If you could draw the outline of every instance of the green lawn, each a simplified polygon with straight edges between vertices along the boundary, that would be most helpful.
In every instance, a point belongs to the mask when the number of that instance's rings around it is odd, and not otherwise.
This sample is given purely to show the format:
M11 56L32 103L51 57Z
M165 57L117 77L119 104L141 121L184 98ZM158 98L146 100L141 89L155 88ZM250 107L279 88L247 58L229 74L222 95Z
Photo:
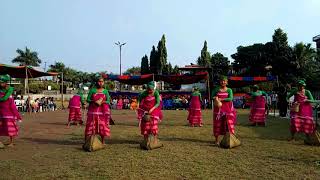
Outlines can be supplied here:
M28 116L29 120L21 129L21 135L17 142L17 146L12 149L0 150L0 179L127 179L320 179L320 147L314 147L303 145L303 135L297 136L298 141L290 142L285 141L289 134L289 120L269 116L267 127L249 127L247 121L248 111L238 110L238 124L236 128L236 133L242 142L242 146L232 149L222 149L213 145L212 128L212 111L204 111L204 127L188 128L186 119L187 111L164 111L164 119L160 126L160 138L164 144L163 148L150 151L140 150L139 145L141 138L133 111L113 111L113 117L116 121L117 125L111 127L112 137L107 142L107 148L97 152L90 153L82 151L81 146L83 139L84 127L73 127L67 130L64 125L68 113L62 112L39 115L35 120Z

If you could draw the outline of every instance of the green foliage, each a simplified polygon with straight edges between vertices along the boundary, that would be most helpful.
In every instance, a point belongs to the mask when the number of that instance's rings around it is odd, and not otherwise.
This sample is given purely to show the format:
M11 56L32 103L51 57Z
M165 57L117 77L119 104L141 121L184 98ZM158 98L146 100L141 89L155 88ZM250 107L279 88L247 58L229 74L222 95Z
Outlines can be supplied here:
M169 69L167 62L167 56L166 41L165 36L164 34L158 44L157 48L158 56L156 56L160 59L156 60L159 62L160 73L161 75L165 67L168 72L168 67Z
M155 74L158 74L160 72L160 68L158 58L158 53L156 49L155 50L155 46L152 46L152 49L150 53L150 71Z
M170 66L167 62L167 55L166 42L165 35L163 35L161 39L158 43L157 50L154 45L150 54L150 71L155 74L160 74L164 73L168 74L168 71L170 71Z
M140 75L141 69L140 67L133 67L128 69L122 74L127 75Z
M269 53L271 57L270 60L270 64L271 64L273 68L272 69L274 75L278 75L280 82L283 83L292 82L294 78L295 68L294 62L292 60L292 50L288 43L287 38L288 40L287 35L281 28L275 30L274 34L272 37L273 40L270 49Z
M142 76L144 74L149 74L150 72L148 58L148 56L146 55L142 57L141 62L141 72Z
M221 74L226 75L228 72L230 68L230 62L227 57L226 57L222 54L218 52L214 54L213 54L210 60L211 67L213 72L218 73L216 74Z
M79 87L77 86L81 83L88 82L92 82L94 81L94 77L96 73L90 73L79 71L76 70L69 67L66 67L63 62L55 62L55 64L48 66L50 67L48 71L51 72L57 72L62 73L63 71L63 77L64 81L69 82L71 82L73 87ZM61 74L59 76L58 75L60 82L62 77Z
M233 66L234 70L238 73L242 75L253 76L263 76L267 73L265 68L268 64L268 58L265 46L265 44L252 44L254 45L246 46L239 46L237 49L237 53L236 53L230 56L234 59Z
M292 50L293 57L292 58L293 62L295 66L295 77L299 78L303 78L307 80L308 84L308 87L315 88L319 87L320 76L319 78L318 73L320 67L320 63L317 58L317 53L315 49L311 47L311 44L305 44L301 42L296 44L295 45Z
M179 68L176 64L172 70L171 74L179 74L179 69L177 68Z
M210 65L211 56L207 49L207 40L206 42L205 40L204 45L201 51L201 56L198 58L197 63L198 65L206 67L209 67Z
M41 59L39 59L38 54L37 52L33 51L26 47L24 52L22 49L17 49L16 51L18 54L18 56L13 59L12 62L13 63L17 63L21 66L36 66L36 67L40 65L41 63Z
M115 83L112 81L106 81L105 84L105 88L108 90L113 90L115 87Z

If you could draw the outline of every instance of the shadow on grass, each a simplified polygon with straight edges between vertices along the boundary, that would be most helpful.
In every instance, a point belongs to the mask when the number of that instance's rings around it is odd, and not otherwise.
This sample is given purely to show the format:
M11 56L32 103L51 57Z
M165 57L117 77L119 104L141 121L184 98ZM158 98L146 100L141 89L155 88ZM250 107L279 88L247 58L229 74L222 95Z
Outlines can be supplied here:
M106 144L140 144L140 141L136 140L121 139L117 139L111 138L113 139L108 139L106 140Z
M160 140L165 141L177 141L186 142L201 143L209 144L213 144L214 141L212 139L212 141L197 139L184 138L174 137L159 137Z
M67 128L67 123L59 122L51 122L53 123L45 122L40 122L40 124L47 125L53 125L66 126Z
M33 138L21 138L21 139L32 142L39 144L48 144L65 145L78 145L83 143L83 139L79 140L81 139L75 140L77 141L73 140L72 141L70 140L63 140L49 139Z

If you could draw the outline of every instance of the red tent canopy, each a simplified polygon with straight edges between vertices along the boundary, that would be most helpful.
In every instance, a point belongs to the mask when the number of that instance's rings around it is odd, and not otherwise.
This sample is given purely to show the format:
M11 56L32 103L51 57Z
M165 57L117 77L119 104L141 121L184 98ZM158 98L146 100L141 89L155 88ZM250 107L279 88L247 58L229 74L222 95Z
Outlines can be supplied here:
M16 78L35 78L45 76L56 76L59 74L55 72L44 72L37 70L30 66L13 66L2 64L0 64L0 73L1 75L5 74L9 74L11 77Z
M172 84L176 85L187 84L191 84L196 83L202 80L207 80L208 76L208 72L202 72L200 73L193 74L173 75L158 75L148 74L139 76L135 76L123 75L122 76L116 75L109 75L103 74L107 79L111 80L115 80L125 84L138 85L146 84L147 83L154 80L157 81L163 81Z

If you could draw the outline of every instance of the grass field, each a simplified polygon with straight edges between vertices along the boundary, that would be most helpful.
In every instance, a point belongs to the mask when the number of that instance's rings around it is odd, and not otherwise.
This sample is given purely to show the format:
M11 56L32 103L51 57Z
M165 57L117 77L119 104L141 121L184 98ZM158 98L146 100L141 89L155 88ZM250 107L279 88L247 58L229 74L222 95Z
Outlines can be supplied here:
M123 110L121 111L113 111L113 117L116 121L116 125L111 127L112 137L107 140L107 148L97 152L90 153L82 151L81 147L83 140L84 127L78 127L74 126L68 129L65 125L68 113L64 111L48 112L24 117L24 121L21 125L21 132L15 147L0 150L0 179L320 179L320 147L314 147L303 145L303 135L298 136L296 141L287 143L289 120L269 116L267 127L249 127L247 119L248 110L238 110L238 124L235 130L243 145L234 149L222 149L213 145L212 128L212 111L204 111L204 126L200 128L188 128L186 119L187 111L164 111L164 119L160 126L160 138L164 144L163 148L150 151L144 151L139 148L140 136L135 115L132 111Z

